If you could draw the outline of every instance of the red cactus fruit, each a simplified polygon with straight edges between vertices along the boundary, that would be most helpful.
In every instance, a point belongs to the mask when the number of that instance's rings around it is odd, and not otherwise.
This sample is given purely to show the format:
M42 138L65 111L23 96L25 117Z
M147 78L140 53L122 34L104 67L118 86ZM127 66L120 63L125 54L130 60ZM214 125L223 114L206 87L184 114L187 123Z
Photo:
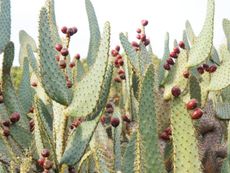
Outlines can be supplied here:
M169 140L170 138L168 134L164 131L164 133L163 131L160 135L160 138L164 140Z
M144 45L147 46L150 44L150 40L148 39L147 38L144 42Z
M42 156L45 157L49 157L50 155L50 153L48 149L43 149L41 153Z
M185 49L185 45L183 41L180 41L179 43L179 47L183 49Z
M119 69L118 73L119 75L124 74L125 74L125 71L123 69Z
M148 24L148 20L141 20L142 27L143 26L147 26Z
M122 57L119 53L116 57L116 59L119 59L117 60L122 59Z
M141 39L141 35L139 34L137 34L136 37L139 41Z
M203 64L203 66L202 66L204 70L208 72L209 68L209 65L207 64Z
M7 137L10 135L10 129L8 127L4 127L3 130L3 134L6 138Z
M184 78L187 78L185 79L189 78L190 74L188 70L184 71L183 74Z
M121 59L118 60L120 66L123 66L124 65L124 61Z
M36 87L37 87L37 82L33 82L32 81L31 86Z
M115 49L118 53L120 50L120 46L118 44L115 48Z
M169 127L164 130L168 135L172 135L172 131L170 127Z
M15 113L12 113L10 117L10 121L13 123L18 122L20 119L20 114L17 112L13 112Z
M145 41L146 39L146 35L145 34L141 34L141 41Z
M164 69L169 71L171 69L170 64L166 63L163 65Z
M217 67L214 63L213 65L211 65L208 69L209 74L210 73L214 73L216 71Z
M191 116L193 120L194 119L198 119L202 117L203 113L203 112L200 108L196 108L193 112Z
M120 122L119 118L115 117L112 117L111 120L111 124L115 129L118 125L119 127Z
M166 60L168 64L173 65L175 64L174 60L170 57Z
M136 41L132 41L132 43L131 43L133 47L139 47L139 45Z
M63 46L60 44L56 44L55 47L56 50L60 52L62 50Z
M68 28L67 30L67 34L68 36L72 36L74 33L73 29L72 28Z
M65 69L66 68L66 64L65 60L60 60L59 63L59 65L61 69Z
M72 86L72 82L69 80L67 80L66 83L67 88L71 88Z
M115 77L114 80L115 82L120 83L121 83L121 81L120 77Z
M112 103L108 102L106 105L106 108L113 108L113 107Z
M4 102L4 100L3 95L0 95L0 104Z
M80 58L80 54L77 54L73 57L77 60L81 59Z
M178 86L174 86L171 90L171 92L174 97L178 97L181 93L181 91L179 87Z
M136 31L137 33L141 33L141 29L139 28L137 28Z
M76 34L78 30L77 27L73 27L72 26L73 34Z
M65 26L64 25L61 29L62 33L66 34L67 33L67 29L69 29Z
M69 65L70 68L73 68L75 66L75 62L71 62Z
M42 157L38 159L38 162L39 166L43 167L44 165L45 159L46 158Z
M68 49L66 48L62 48L60 52L62 56L67 56L69 53Z
M171 52L170 54L170 58L171 57L176 59L178 57L176 53L175 52Z
M112 50L111 53L112 56L115 57L118 55L118 51L116 50Z
M191 99L186 105L186 106L188 110L192 110L196 108L198 105L198 101L195 99Z
M197 68L197 70L199 74L203 74L204 72L204 68L201 66Z
M106 113L112 114L114 111L113 107L109 108L106 109Z
M3 121L2 122L3 126L8 127L10 127L10 121L9 120L5 120Z
M175 52L177 54L181 53L180 52L180 51L179 47L175 47L173 50L173 52Z

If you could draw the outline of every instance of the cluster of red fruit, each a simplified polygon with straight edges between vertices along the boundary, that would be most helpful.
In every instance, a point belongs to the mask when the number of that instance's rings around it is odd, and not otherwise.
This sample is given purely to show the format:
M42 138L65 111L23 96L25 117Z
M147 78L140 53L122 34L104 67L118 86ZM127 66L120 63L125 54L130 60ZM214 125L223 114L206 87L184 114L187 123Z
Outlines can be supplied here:
M141 24L143 28L143 29L139 28L136 29L137 34L136 38L146 46L148 46L150 43L150 39L148 38L147 37L144 31L144 28L144 27L148 25L148 20L143 20L142 19ZM137 52L140 48L140 43L135 42L137 41L132 41L131 46L132 44L132 46Z
M170 56L166 61L164 65L163 64L164 69L169 71L171 69L171 65L173 66L175 63L175 61L178 57L179 52L180 54L180 49L178 48L185 49L185 45L183 41L180 41L179 43L179 47L175 47L171 53L170 52Z
M196 99L192 99L186 104L186 108L189 110L193 110L193 112L191 114L191 118L193 119L197 119L202 118L200 117L204 114L203 113L202 109L201 109L197 107L198 105L198 103Z
M42 167L43 167L44 170L43 173L49 173L49 171L53 166L53 162L48 159L48 158L50 155L50 153L48 149L43 149L41 153L41 155L39 159L38 160L38 164Z
M164 140L169 140L171 135L172 135L172 131L170 127L167 128L160 134L160 138Z
M106 109L105 111L106 115L102 115L102 116L100 120L103 126L106 122L106 119L108 118L110 119L110 123L113 127L117 128L115 127L119 126L120 122L119 118L115 117L112 117L112 115L114 111L113 103L109 102L106 104Z
M6 138L7 137L10 135L10 125L15 123L19 121L20 119L20 114L17 112L13 112L10 116L9 120L5 120L1 122L1 125L3 130L3 134Z
M214 73L216 71L217 67L215 64L210 65L210 66L207 64L203 64L203 65L198 67L197 70L200 74L203 74L205 71L210 73Z
M124 61L123 58L119 52L120 50L120 46L118 45L111 51L111 55L115 58L114 62L114 66L119 70L117 70L118 76L114 78L114 81L120 83L121 81L126 79L125 74L125 72L122 66L124 65Z
M75 119L74 119L70 126L70 130L71 128L72 130L76 128L83 122L83 118L77 118Z

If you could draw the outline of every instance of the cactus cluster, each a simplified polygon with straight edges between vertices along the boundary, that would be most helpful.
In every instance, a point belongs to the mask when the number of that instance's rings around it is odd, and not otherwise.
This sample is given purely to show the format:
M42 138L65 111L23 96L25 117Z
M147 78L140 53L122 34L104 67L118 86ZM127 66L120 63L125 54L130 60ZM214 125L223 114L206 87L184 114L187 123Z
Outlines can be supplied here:
M213 45L213 31L215 4L214 0L207 0L207 14L202 30L197 37L194 33L190 23L186 21L183 40L178 43L175 39L173 51L169 51L169 34L166 32L164 55L160 59L153 53L150 40L144 30L149 24L148 20L142 20L136 31L136 41L130 41L126 33L120 33L120 44L110 49L110 23L106 22L101 34L93 6L89 0L84 0L89 21L90 37L87 59L81 59L78 51L72 57L68 47L78 30L76 27L57 27L55 15L54 0L48 0L40 10L39 21L39 36L37 41L24 31L19 32L20 48L19 60L22 73L19 87L15 89L11 77L11 70L14 58L14 44L10 40L11 29L10 6L10 0L0 0L0 53L4 53L0 82L0 173L39 173L111 173L115 172L134 173L230 173L230 167L230 24L230 20L223 19L223 27L228 43L221 45L218 52Z

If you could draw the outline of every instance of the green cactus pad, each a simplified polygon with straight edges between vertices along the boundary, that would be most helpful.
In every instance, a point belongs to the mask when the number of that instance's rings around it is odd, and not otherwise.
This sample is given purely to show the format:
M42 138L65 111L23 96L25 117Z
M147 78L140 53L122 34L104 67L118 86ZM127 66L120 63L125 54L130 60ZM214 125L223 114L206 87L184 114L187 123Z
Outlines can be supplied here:
M39 70L38 63L33 52L33 50L31 46L32 45L27 45L28 58L30 66L31 66L33 71L37 76L37 77L41 77L40 76Z
M100 39L101 39L99 27L97 19L94 8L90 0L85 0L85 5L88 17L89 26L90 32L90 39L88 53L87 58L87 62L89 67L93 65L96 60L96 56L98 53L100 43Z
M201 94L201 87L197 78L193 76L192 75L189 79L189 92L190 96L189 100L194 98L195 99L197 100L200 105L201 101L201 98L203 95L202 96L200 95L205 93L203 91ZM202 88L205 89L203 85L202 83Z
M3 163L0 163L0 172L3 173L8 173L7 169Z
M223 28L227 41L227 45L229 52L230 50L230 20L226 19L223 19Z
M76 74L77 72L76 77L76 81L79 82L82 80L85 74L85 70L83 66L83 64L79 59L77 62L76 68L77 68L76 72L77 70Z
M125 52L129 59L131 64L137 71L138 73L140 69L139 68L138 55L137 53L131 45L131 44L128 40L128 39L125 35L124 33L120 33L120 41L125 51Z
M145 72L149 65L153 63L152 60L152 59L149 54L146 48L143 43L140 43L140 49L139 60L140 72L142 76L143 76Z
M187 60L187 50L181 50L179 55L174 65L169 72L169 74L166 79L165 81L165 85L164 98L166 100L170 100L168 99L172 98L171 90L174 86L178 86L181 90L183 93L183 91L186 87L188 82L188 80L183 77L183 72L187 70L186 66Z
M168 58L170 53L169 46L169 33L166 33L165 37L164 48L164 53L163 57L160 62L159 69L159 73L158 71L159 77L159 85L162 85L163 84L165 79L168 74L168 71L167 73L163 66L166 62L167 58Z
M126 148L123 158L123 172L126 173L134 173L134 166L135 158L136 142L136 135L137 135L135 131L132 135L130 140Z
M64 163L68 165L73 165L79 162L84 153L85 153L91 139L97 126L99 119L99 117L97 117L97 118L91 121L88 121L81 123L81 125L76 128L68 138L67 143L67 145L64 153L61 159L60 164L62 164Z
M146 73L142 82L141 92L140 93L139 114L139 128L140 132L141 148L142 148L141 152L144 164L143 163L145 172L157 172L162 173L166 172L165 167L164 169L163 159L160 153L158 142L157 122L156 115L155 104L154 87L154 70L153 65L150 65Z
M185 107L185 103L179 98L173 100L173 102L171 106L171 126L172 130L173 148L173 166L174 172L179 173L201 173L201 163L199 158L198 147L198 142L196 138L195 129L193 126L192 120L188 112Z
M188 40L186 31L184 29L183 34L183 41L185 45L185 49L190 50L190 46Z
M1 23L0 32L0 55L3 52L5 47L10 40L11 28L11 9L10 0L0 0L0 25Z
M189 40L192 46L195 42L196 38L196 37L192 27L189 21L187 20L185 24L186 29L186 33Z
M48 96L50 97L54 100L64 105L69 105L72 99L72 94L71 90L67 88L64 74L62 73L55 59L56 51L55 53L54 47L56 43L53 41L51 35L50 37L51 29L48 23L48 14L47 9L43 7L40 12L39 31L39 53L40 57L39 62L40 60L41 76L41 81L44 88Z
M29 63L27 58L25 58L23 66L23 70L22 77L18 92L19 101L20 101L23 107L25 113L28 113L31 107L32 107L33 99L33 93L30 82L30 76L29 67Z
M230 57L230 52L226 49L221 49L221 53L222 57L221 57L223 61L221 65L217 67L217 69L213 74L212 72L211 79L209 87L209 90L220 90L229 86L230 84Z
M205 22L201 32L197 38L195 42L191 48L189 54L188 65L186 66L191 67L192 67L197 65L206 60L209 56L211 51L213 39L214 18L215 4L214 0L208 0L207 11Z
M230 119L230 103L228 102L222 102L224 103L219 102L217 104L216 102L215 108L216 112L216 116L221 119L228 120Z
M208 88L209 90L210 81L211 77L210 79L210 74L208 73L204 73L202 76L201 83L200 81L201 95L201 106L203 107L205 104L207 100L209 91Z
M110 26L108 22L105 25L104 31L101 42L97 59L90 71L86 75L76 87L74 94L73 100L71 104L67 109L67 114L71 116L79 117L83 116L86 117L94 113L95 113L95 109L99 108L98 106L99 102L103 102L101 97L103 93L106 88L103 88L104 82L106 82L106 78L105 78L107 71L108 67L108 60L110 37Z
M121 152L121 145L120 141L122 129L122 126L120 122L120 124L118 127L114 128L114 157L115 155L114 160L115 158L114 164L115 170L116 172L121 171L121 157L122 159ZM119 108L115 108L115 110L113 116L114 117L119 118L120 121L121 122L121 114Z
M55 9L55 4L54 0L46 0L46 8L48 12L49 25L50 25L52 37L56 43L60 43L62 42L60 37L59 34L56 22Z
M16 124L18 124L26 129L28 129L28 121L27 116L23 110L23 107L22 107L16 94L16 92L13 86L10 74L10 72L12 65L14 57L14 44L11 42L9 42L6 46L5 50L4 51L3 68L2 71L3 76L2 77L2 83L3 91L4 103L7 109L9 114L13 113L14 112L19 112L21 116L20 117L20 121Z
M19 62L20 66L23 66L24 58L27 57L28 57L27 45L30 45L32 49L32 51L37 51L37 48L36 43L32 37L27 33L25 32L27 31L21 30L19 33L20 50L19 55Z

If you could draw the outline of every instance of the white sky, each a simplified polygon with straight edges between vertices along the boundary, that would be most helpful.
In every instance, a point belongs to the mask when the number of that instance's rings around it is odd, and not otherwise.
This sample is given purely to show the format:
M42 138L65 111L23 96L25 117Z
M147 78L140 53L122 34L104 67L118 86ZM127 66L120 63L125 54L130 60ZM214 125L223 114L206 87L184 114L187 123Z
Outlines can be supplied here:
M165 32L170 32L171 45L173 45L173 39L181 40L186 18L190 21L196 34L200 32L202 26L205 18L207 0L140 0L91 0L95 8L101 30L101 32L105 21L111 21L112 37L111 47L113 48L116 44L120 44L119 39L119 32L129 32L129 38L134 40L136 35L135 29L140 26L140 19L149 19L149 24L146 30L148 36L150 37L154 52L160 57L162 57L163 53L164 38ZM79 32L73 37L70 48L71 55L73 55L79 52L83 58L87 55L89 36L89 32L84 0L55 0L56 18L59 28L64 25L69 26L77 26ZM11 0L12 12L12 32L11 39L16 45L16 54L15 65L18 65L19 43L19 39L18 34L21 29L23 29L27 32L37 41L38 31L37 32L39 11L45 0ZM224 42L224 35L222 27L222 19L226 18L230 19L230 0L216 0L215 30L214 43L217 47Z

